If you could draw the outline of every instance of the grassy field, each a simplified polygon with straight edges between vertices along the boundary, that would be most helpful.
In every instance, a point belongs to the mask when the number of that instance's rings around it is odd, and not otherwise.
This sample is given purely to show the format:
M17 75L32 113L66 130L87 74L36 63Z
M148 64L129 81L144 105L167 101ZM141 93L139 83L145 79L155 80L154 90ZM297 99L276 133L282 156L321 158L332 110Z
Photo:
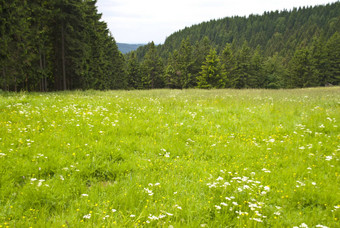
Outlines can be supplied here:
M136 226L159 227L340 227L340 87L293 90L176 90L85 92L31 93L0 93L0 227L132 227Z

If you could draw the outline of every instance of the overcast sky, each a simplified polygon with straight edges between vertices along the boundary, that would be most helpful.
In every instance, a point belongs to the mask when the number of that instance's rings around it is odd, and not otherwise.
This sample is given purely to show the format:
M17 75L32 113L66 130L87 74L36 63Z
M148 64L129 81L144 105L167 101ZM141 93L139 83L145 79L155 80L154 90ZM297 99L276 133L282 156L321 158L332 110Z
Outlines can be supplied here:
M97 0L98 11L103 14L102 19L107 23L110 30L117 42L124 43L147 43L153 41L157 44L163 43L166 38L174 32L189 26L213 19L235 16L247 16L250 14L261 14L266 11L289 9L301 6L311 6L336 2L336 0Z

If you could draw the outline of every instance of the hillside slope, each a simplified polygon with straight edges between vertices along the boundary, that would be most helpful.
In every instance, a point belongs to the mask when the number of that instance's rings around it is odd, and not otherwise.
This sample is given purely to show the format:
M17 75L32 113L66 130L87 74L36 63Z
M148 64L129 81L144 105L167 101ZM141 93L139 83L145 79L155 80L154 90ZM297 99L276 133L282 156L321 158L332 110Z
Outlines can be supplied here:
M235 50L240 48L245 40L253 50L258 46L260 46L265 56L270 56L277 52L279 55L284 56L294 53L296 48L304 47L310 44L314 36L323 36L326 40L336 32L340 32L340 1L330 4L311 7L295 8L289 11L285 10L281 11L265 12L261 15L251 15L248 17L227 17L222 19L205 22L185 28L170 35L166 40L164 44L158 46L158 51L161 57L167 58L168 54L179 48L183 39L189 38L191 44L199 43L207 36L216 49L219 54L227 43L232 43ZM148 48L145 46L138 49L137 55L140 59L144 56Z

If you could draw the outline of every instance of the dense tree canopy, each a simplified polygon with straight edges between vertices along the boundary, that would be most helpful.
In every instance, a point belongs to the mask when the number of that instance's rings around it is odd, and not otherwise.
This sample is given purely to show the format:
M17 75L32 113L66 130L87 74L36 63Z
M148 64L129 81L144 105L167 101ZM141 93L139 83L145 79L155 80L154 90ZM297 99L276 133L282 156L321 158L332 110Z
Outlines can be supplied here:
M288 88L335 85L340 85L340 2L319 6L272 12L266 12L262 15L251 15L247 17L232 17L206 22L186 28L169 36L163 45L156 46L153 42L123 56L97 10L96 0L57 0L53 1L41 0L0 0L0 86L1 90L20 91L40 91L86 89L142 89L165 88L181 89L188 88Z
M20 90L37 91L76 89L117 89L126 87L126 80L123 55L119 52L115 41L109 32L105 23L100 21L101 15L97 13L96 0L58 0L54 1L38 0L10 0L0 0L0 11L1 19L0 30L0 68L1 72L0 85L2 89L18 91Z

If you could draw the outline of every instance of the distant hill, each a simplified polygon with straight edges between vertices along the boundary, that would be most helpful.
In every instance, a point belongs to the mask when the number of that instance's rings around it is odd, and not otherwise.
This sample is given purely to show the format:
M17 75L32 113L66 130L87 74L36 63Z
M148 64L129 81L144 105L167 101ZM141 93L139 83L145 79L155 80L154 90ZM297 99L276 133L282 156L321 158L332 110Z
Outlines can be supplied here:
M340 32L340 2L330 4L311 7L303 7L280 11L265 12L261 15L251 15L247 17L227 17L222 19L214 20L187 27L172 34L166 39L164 44L157 46L157 50L160 56L165 59L175 50L179 48L183 39L188 39L192 45L199 43L207 36L216 49L218 53L221 53L227 43L232 43L235 50L241 48L242 44L247 41L249 46L253 49L260 45L262 53L266 56L270 56L277 52L281 56L292 55L296 48L308 46L312 41L314 36L321 36L327 39L332 36L335 32ZM137 50L138 60L143 58L148 49L148 44Z
M118 49L124 54L128 53L135 50L139 47L145 45L143 44L131 44L121 43L117 43Z

